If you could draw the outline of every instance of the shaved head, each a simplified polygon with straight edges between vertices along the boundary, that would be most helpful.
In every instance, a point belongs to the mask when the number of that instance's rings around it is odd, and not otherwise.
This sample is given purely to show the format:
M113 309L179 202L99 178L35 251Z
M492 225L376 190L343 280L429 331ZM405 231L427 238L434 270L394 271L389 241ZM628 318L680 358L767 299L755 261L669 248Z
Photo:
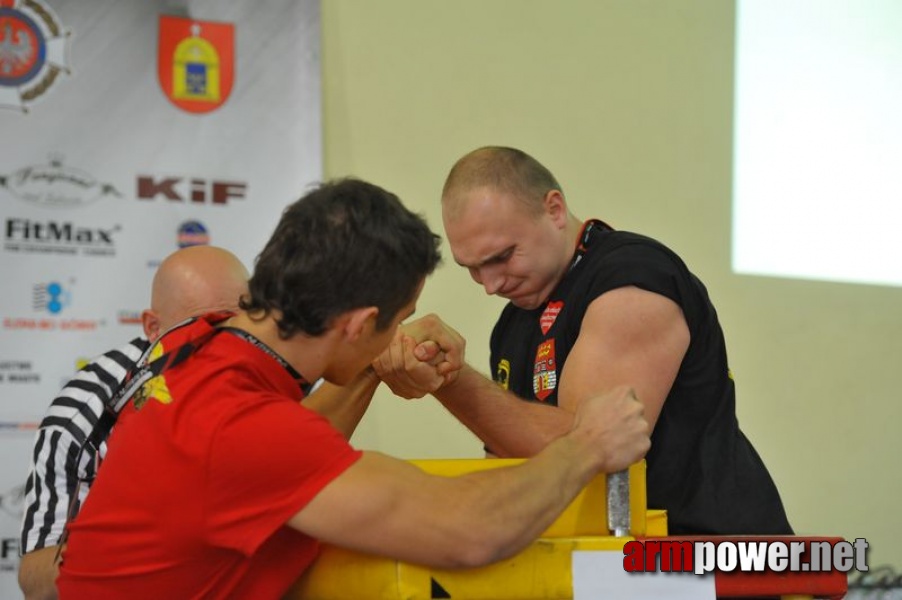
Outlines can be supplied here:
M551 190L562 191L561 187L549 170L529 155L514 148L495 146L486 146L470 152L457 161L447 177L442 194L443 209L446 215L453 217L459 213L469 192L479 188L484 188L508 194L525 205L532 213L542 212L544 196Z
M550 171L529 155L514 148L490 146L472 151L457 161L447 177L442 196L442 216L446 237L456 263L468 269L473 280L484 287L487 294L501 296L520 308L531 310L546 300L566 272L583 223L569 211L561 187Z
M229 251L214 246L191 246L172 253L161 263L153 279L150 309L144 311L142 318L146 336L152 341L168 328L188 318L209 312L237 309L240 297L247 292L248 271L238 258Z

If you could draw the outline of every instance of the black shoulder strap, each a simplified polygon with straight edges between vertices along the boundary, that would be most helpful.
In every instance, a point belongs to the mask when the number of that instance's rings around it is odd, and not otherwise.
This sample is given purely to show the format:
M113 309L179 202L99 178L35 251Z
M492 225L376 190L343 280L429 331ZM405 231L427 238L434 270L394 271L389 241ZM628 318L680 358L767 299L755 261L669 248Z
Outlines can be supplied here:
M126 376L122 384L116 391L108 404L104 406L104 410L86 442L99 450L100 446L108 437L122 409L149 380L182 363L222 329L214 327L202 335L185 343L171 351L167 352L155 360L148 362L148 358L152 349L165 338L165 334L156 342L150 345L142 358ZM166 332L168 334L176 328L192 323L197 319L191 319L180 324Z

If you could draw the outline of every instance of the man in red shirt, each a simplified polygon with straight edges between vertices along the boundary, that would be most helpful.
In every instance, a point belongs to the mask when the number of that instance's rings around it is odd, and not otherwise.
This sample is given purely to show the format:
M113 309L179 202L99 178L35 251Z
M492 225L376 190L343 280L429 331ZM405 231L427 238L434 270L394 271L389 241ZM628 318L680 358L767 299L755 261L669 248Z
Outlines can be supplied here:
M133 370L150 345L168 328L186 319L212 311L237 309L239 297L247 291L248 271L238 258L227 250L211 246L193 246L175 251L163 260L153 277L150 306L142 312L143 335L94 359L65 385L50 405L36 435L26 487L24 516L21 527L21 548L23 553L19 569L19 584L26 600L55 600L57 596L54 582L57 576L62 537L67 518L76 514L93 481L94 475L106 452L106 433L117 415L112 400L129 372Z
M542 533L594 475L623 469L643 456L649 446L648 427L637 399L626 386L582 403L571 430L523 465L453 478L432 476L401 460L352 448L343 434L359 417L355 395L312 409L300 401L308 383L322 378L334 385L366 388L378 380L368 367L392 339L399 324L413 313L425 280L439 262L438 237L391 193L365 182L351 179L324 184L288 207L257 262L239 313L207 315L162 338L166 353L135 378L143 384L125 409L109 442L108 455L81 513L73 523L58 582L60 598L243 598L278 599L315 558L319 541L406 561L446 568L484 565L516 553Z

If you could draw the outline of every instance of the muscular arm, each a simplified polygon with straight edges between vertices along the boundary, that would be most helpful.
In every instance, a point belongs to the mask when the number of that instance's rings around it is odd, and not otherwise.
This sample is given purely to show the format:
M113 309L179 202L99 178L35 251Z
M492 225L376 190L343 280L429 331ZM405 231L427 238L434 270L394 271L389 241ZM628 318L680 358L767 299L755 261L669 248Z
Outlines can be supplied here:
M484 442L493 454L502 457L520 457L533 456L555 439L566 433L573 426L573 413L547 405L534 402L525 402L514 394L503 389L496 383L479 373L469 365L465 365L454 382L439 389L433 395L462 423Z
M434 392L435 397L484 442L497 456L514 457L531 456L568 430L572 422L572 415L583 399L591 395L605 392L619 385L629 385L634 388L653 429L689 344L689 330L680 308L666 297L634 287L623 287L603 294L591 303L582 322L579 336L568 357L560 377L557 408L532 402L524 402L468 367L464 368L456 381Z
M289 525L325 542L367 553L443 568L479 566L507 557L522 549L548 527L592 477L601 470L620 470L639 459L648 448L648 426L641 414L641 406L625 387L603 397L596 396L583 403L572 430L554 442L533 459L516 466L474 473L459 477L442 477L427 474L408 463L377 453L365 453L361 459L321 490L319 494L289 521Z
M590 304L583 319L579 336L568 357L562 372L558 396L560 407L572 412L584 397L627 383L635 389L638 399L644 405L646 418L653 429L689 345L690 335L683 313L678 305L664 296L634 287L623 287L605 293Z
M395 394L407 398L417 398L431 392L444 406L500 456L509 457L532 456L571 428L573 422L572 414L541 404L524 402L515 395L506 391L464 362L465 339L435 315L430 314L412 323L407 332L417 340L434 340L456 368L454 377L443 380L431 369L412 353L413 340L405 340L400 335L373 364L379 375ZM510 426L513 419L515 427Z
M343 433L346 439L350 439L370 404L381 380L375 371L371 368L363 371L347 386L337 386L325 381L309 396L302 401L303 405L327 418L334 427ZM396 338L406 349L411 358L408 375L416 374L420 381L437 387L450 375L438 373L440 367L449 368L453 366L436 341L425 340L418 345L411 337L400 335Z
M380 382L379 377L370 369L364 371L349 384L345 386L337 386L328 382L324 382L309 396L302 400L302 404L323 416L349 440L367 409Z

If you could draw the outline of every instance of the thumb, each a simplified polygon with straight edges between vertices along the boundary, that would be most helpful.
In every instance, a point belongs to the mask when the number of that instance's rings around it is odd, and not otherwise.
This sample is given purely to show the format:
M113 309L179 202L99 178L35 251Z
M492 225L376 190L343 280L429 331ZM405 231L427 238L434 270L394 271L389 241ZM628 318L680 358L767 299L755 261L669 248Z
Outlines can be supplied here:
M417 345L414 349L414 356L421 361L428 361L436 357L441 350L440 346L435 341L427 340Z

